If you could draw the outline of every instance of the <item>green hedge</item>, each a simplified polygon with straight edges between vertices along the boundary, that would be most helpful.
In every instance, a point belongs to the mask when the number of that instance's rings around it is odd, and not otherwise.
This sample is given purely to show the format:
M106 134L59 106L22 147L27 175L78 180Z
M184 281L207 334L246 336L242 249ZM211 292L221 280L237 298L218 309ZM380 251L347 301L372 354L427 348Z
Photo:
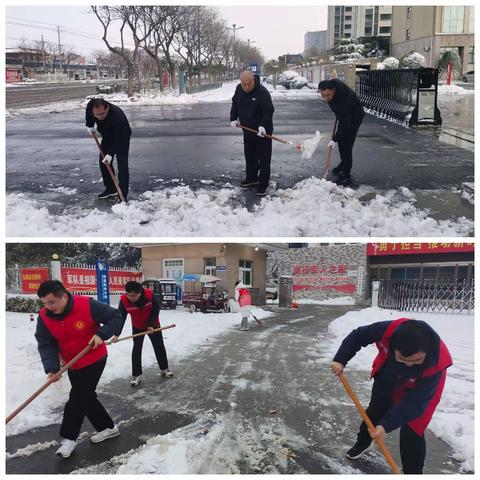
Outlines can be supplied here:
M36 298L16 297L11 297L6 299L6 310L11 312L28 313L34 313L39 312L43 305L40 300Z

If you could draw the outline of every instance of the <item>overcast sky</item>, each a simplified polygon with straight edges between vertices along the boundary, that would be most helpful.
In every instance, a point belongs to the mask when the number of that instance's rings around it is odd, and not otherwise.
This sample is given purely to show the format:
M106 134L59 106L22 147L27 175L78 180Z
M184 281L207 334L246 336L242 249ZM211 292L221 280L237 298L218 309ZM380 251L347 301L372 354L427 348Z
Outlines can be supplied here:
M220 12L230 25L234 24L245 27L237 32L237 36L243 40L256 41L252 45L260 49L266 59L275 58L285 53L302 53L304 48L304 34L308 31L325 30L327 26L327 6L297 6L217 6ZM74 45L79 54L87 55L93 50L106 48L101 38L102 30L99 22L93 13L88 14L89 6L68 7L56 6L22 6L6 8L6 48L16 48L20 39L41 40L42 33L45 41L58 42L57 26L60 26L60 38L62 45ZM23 21L29 25L19 25ZM75 35L70 29L76 30Z

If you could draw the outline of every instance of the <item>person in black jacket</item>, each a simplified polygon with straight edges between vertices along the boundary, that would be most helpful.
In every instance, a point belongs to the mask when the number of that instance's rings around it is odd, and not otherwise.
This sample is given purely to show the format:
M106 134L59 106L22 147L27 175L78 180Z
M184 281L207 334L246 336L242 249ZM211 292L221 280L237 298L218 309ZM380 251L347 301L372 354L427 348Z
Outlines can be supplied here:
M103 181L106 190L97 196L101 199L110 197L114 197L118 195L113 181L104 162L109 162L113 171L112 161L114 156L116 156L118 168L118 180L119 186L126 201L127 198L129 185L129 174L128 159L131 133L132 133L130 125L126 116L120 108L108 102L101 98L93 98L88 103L86 109L86 125L89 133L100 133L102 137L101 145L105 157L104 161L99 154L99 163ZM97 130L94 127L96 122Z
M243 130L244 140L244 151L246 162L246 178L239 184L243 187L257 186L257 195L264 196L268 193L268 188L270 177L270 169L272 150L272 140L264 136L265 134L272 135L273 131L273 117L274 109L270 94L266 88L260 84L260 78L248 70L244 70L240 76L240 83L236 88L232 101L230 116L231 126L235 128L241 126L245 126L258 131L258 134Z
M355 92L344 83L336 79L321 81L317 87L323 99L327 101L330 108L334 113L338 123L336 131L328 146L334 147L338 144L341 161L331 172L335 177L335 182L339 185L345 186L351 184L351 178L350 174L353 160L352 156L353 146L360 126L363 120L364 115L364 111L360 101Z
M40 284L37 294L44 305L38 316L35 335L38 345L38 349L45 373L55 382L59 380L60 360L65 364L69 362L89 344L93 345L92 349L74 363L68 370L68 375L71 385L69 399L65 405L63 418L59 434L63 439L61 446L55 453L67 459L73 453L85 415L98 432L90 437L91 442L97 443L119 435L119 430L97 397L96 388L107 361L107 351L104 341L110 338L115 338L120 334L123 322L120 314L116 309L87 297L70 294L61 282L56 280L49 280Z
M369 448L374 438L383 438L385 434L400 427L400 452L404 474L422 474L426 451L426 443L424 433L441 398L446 378L446 369L452 365L452 359L446 346L435 331L425 322L413 319L401 318L396 320L378 322L355 329L344 339L331 364L331 371L338 376L347 364L362 347L375 343L378 349L378 353L372 365L371 375L374 379L370 402L366 412L376 429L370 431L364 422L361 424L355 445L346 452L346 456L351 459L357 459Z

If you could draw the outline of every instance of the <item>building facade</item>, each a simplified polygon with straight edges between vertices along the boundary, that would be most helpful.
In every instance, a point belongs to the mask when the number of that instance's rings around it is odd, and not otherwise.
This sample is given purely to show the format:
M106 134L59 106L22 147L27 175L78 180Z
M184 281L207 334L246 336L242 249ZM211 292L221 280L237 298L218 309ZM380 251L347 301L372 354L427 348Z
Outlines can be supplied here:
M142 269L145 279L160 278L171 278L176 280L179 288L183 291L185 286L182 277L187 274L201 274L212 275L221 279L217 283L217 288L221 291L227 291L232 297L234 293L236 280L241 280L244 284L253 289L259 305L265 305L266 269L266 252L270 249L283 248L264 244L256 245L228 243L224 244L219 243L209 244L166 244L136 245L142 251Z
M306 31L304 39L304 57L307 57L313 53L311 52L315 52L314 55L319 55L327 51L328 47L328 30L321 31L307 32Z
M337 6L328 6L328 48L330 49L334 47L336 41L343 39L357 39L363 37L381 36L386 37L391 36L392 14L392 6L383 5L381 6Z
M457 52L462 62L462 72L474 70L474 6L435 6L394 6L392 12L391 56L400 58L411 51L415 51L425 56L428 67L436 68L439 60L445 51L452 50Z

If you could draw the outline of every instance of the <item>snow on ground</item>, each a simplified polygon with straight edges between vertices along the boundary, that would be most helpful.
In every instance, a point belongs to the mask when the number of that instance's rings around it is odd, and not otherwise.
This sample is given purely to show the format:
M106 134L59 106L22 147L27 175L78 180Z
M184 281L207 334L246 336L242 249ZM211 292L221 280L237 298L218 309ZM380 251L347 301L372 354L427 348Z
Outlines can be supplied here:
M370 190L364 186L357 191L338 187L332 182L312 177L298 183L292 188L280 190L264 198L249 212L247 208L233 206L236 199L245 193L238 188L223 188L219 190L192 190L187 186L145 192L136 200L130 200L129 204L115 204L109 211L87 210L73 206L59 214L50 212L45 203L38 202L35 197L20 193L8 194L6 198L7 208L7 231L10 236L31 236L33 231L39 236L85 236L92 235L115 236L208 236L223 235L227 232L232 236L408 236L468 236L473 232L474 222L463 217L456 220L436 220L430 217L428 211L415 208L412 195L405 195L406 188L398 191L390 190L366 202L359 199Z
M352 311L334 320L329 326L329 331L335 336L335 340L328 345L323 355L328 358L332 359L344 337L357 327L375 322L405 317L426 321L439 335L448 347L453 359L453 364L448 370L447 380L442 398L430 424L429 429L437 436L441 438L452 446L455 452L455 459L462 463L462 470L468 472L474 472L474 315L460 314L441 314L402 312L377 308L368 308L360 311ZM375 345L370 345L359 352L347 365L345 372L347 379L349 370L364 370L367 378L370 371L372 362L377 352Z
M8 361L6 370L6 392L5 404L6 410L9 414L47 380L43 370L34 336L36 323L29 320L29 313L18 313L6 312L6 357ZM180 306L177 310L160 311L160 316L162 328L175 323L176 327L164 331L165 344L171 369L175 371L175 366L181 358L191 354L195 348L200 348L213 338L239 326L241 319L240 314L232 313L192 314ZM68 396L70 386L67 375L63 375L62 380L51 385L6 426L7 436L23 432L33 428L61 421L61 414L58 410L63 406ZM124 377L127 383L131 370L131 356L132 340L127 340L108 347L109 359L100 383L100 389L111 380ZM142 363L145 368L157 363L149 341L143 347ZM255 308L251 312L260 319L273 315L260 308ZM128 318L121 336L127 336L131 334Z
M296 303L301 304L305 304L328 305L355 305L355 299L349 296L340 297L332 298L324 300L304 299L296 299Z
M448 85L444 84L438 86L438 94L441 95L472 95L476 92L473 89L469 90L466 89L454 84Z

